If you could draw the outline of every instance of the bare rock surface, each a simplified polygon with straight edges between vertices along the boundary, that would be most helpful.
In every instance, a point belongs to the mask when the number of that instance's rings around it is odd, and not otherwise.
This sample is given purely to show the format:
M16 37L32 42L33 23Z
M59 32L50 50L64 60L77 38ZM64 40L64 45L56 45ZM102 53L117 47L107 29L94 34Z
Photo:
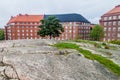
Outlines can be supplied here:
M1 49L0 56L0 80L118 80L118 77L114 74L112 73L108 70L101 64L96 61L89 60L85 58L84 57L83 55L79 54L79 52L75 50L69 50L67 49L63 50L59 50L51 46L48 46L57 43L56 41L52 40L44 40L46 39L41 40L37 39L39 40L24 40L8 41L4 41L0 42L0 51ZM67 52L69 54L65 55L63 54Z

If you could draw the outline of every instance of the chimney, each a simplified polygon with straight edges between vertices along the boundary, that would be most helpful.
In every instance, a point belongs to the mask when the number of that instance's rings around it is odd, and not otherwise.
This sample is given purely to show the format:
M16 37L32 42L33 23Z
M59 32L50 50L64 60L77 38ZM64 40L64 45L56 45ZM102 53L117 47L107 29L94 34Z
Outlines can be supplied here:
M11 16L11 19L15 17Z
M116 5L118 6L114 6L116 7L120 7L120 5Z
M17 15L20 16L22 16L22 14Z
M28 16L28 14L25 14L25 16Z

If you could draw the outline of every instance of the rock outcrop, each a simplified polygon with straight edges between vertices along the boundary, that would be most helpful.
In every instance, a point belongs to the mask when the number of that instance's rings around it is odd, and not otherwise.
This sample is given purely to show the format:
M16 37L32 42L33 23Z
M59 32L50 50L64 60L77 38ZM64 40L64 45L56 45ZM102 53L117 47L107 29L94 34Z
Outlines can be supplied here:
M49 45L55 44L57 42L53 40L19 40L17 41L6 41L0 42L0 80L118 80L118 77L114 74L112 73L108 70L101 64L96 61L89 60L85 58L84 57L83 55L79 54L79 52L75 50L66 50L68 49L63 50L59 50ZM65 55L63 54L67 52L69 54Z

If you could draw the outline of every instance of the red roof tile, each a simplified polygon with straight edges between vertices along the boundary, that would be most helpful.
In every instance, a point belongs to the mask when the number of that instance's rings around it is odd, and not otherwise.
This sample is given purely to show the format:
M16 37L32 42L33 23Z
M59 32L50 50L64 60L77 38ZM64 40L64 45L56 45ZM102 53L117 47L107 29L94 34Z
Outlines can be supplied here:
M44 19L44 15L30 15L26 14L24 15L20 14L14 17L11 17L11 18L8 23L17 22L41 22L39 21Z
M105 14L111 14L116 13L120 13L120 5L117 6Z

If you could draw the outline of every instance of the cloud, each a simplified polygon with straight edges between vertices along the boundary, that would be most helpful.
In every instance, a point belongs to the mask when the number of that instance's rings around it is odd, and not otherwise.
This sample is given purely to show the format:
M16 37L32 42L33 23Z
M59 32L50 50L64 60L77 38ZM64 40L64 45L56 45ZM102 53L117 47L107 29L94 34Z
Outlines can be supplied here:
M100 17L95 17L91 19L88 20L92 23L99 24Z
M30 14L55 14L72 13L77 13L82 15L90 21L94 23L98 23L99 20L98 20L100 16L107 12L107 11L111 9L115 6L118 5L119 1L120 0L109 0L111 1L107 0L74 0L76 1L72 0L41 0L43 1L39 0L1 0L0 5L0 27L4 27L4 26L8 21L11 16L14 16L20 13L23 14L27 14L25 13Z

